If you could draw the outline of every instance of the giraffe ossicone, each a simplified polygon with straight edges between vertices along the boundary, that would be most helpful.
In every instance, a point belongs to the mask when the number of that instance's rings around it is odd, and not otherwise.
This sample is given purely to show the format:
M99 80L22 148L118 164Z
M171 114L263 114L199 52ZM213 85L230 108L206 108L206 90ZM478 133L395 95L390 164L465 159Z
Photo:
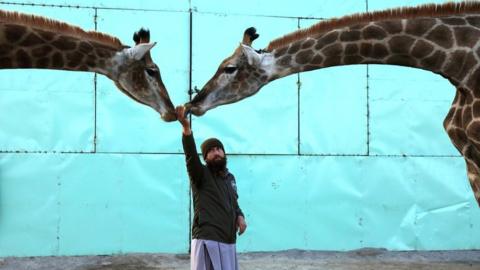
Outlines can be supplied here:
M131 48L122 44L117 38L98 32L87 32L80 28L72 25L38 16L0 10L0 69L9 69L30 68L96 72L104 75L111 79L121 91L131 98L138 102L151 107L158 112L163 120L168 121L176 120L175 110L167 91L161 79L159 69L150 57L150 51L156 43L149 43L149 31L141 30L143 37L137 41L135 46Z
M244 32L242 42L232 55L223 61L214 75L191 101L184 105L188 111L199 116L218 106L235 102L255 94L265 85L272 81L291 74L334 66L360 64L384 64L404 66L427 70L440 75L449 80L457 89L452 106L444 121L444 127L454 145L466 160L469 181L478 204L480 205L480 2L450 2L445 4L393 9L349 16L321 22L307 29L302 29L272 41L264 50L256 51L251 46L252 31L248 29Z

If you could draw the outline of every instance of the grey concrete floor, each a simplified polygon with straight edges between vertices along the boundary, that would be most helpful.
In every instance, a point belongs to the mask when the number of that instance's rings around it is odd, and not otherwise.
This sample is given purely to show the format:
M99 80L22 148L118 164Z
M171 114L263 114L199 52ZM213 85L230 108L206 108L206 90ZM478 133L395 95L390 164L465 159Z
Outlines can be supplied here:
M240 269L244 270L249 269L267 270L272 269L313 269L328 270L391 269L422 269L449 270L480 269L480 250L452 251L414 251L394 252L381 249L362 249L346 252L336 252L291 250L276 252L239 253L239 259ZM126 254L128 255L88 256L24 257L12 257L0 258L0 270L55 270L59 269L88 270L144 270L189 269L189 254Z

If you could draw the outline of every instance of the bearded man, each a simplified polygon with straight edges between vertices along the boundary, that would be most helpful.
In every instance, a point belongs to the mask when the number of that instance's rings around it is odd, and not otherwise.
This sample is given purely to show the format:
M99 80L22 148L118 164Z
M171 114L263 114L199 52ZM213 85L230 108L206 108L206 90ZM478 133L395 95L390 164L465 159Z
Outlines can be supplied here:
M238 204L238 197L235 179L227 168L227 160L223 144L217 138L211 138L204 141L201 146L202 155L206 165L203 165L199 158L189 121L185 115L185 109L182 105L176 108L177 118L182 125L183 129L182 141L186 160L187 171L189 176L193 200L194 216L192 226L191 259L191 270L238 270L238 264L236 250L236 232L240 235L245 231L247 227L243 213Z

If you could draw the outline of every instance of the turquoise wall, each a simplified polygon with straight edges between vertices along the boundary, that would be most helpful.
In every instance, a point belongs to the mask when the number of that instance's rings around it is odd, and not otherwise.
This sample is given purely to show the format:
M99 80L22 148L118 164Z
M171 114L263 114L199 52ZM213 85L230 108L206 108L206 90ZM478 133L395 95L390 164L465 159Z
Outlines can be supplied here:
M364 65L330 68L291 76L272 82L256 95L238 103L214 109L192 123L198 144L207 137L215 136L223 139L229 158L229 166L237 178L241 204L249 226L245 235L238 238L239 251L271 251L287 249L346 250L367 247L381 247L394 250L480 249L480 213L467 180L464 161L451 144L441 125L453 99L455 89L443 78L425 71L391 66ZM0 256L74 255L143 252L186 253L189 248L190 206L189 189L182 151L180 124L162 122L156 112L133 101L116 89L109 79L89 73L35 70L1 70L0 76ZM190 70L192 77L191 85L201 88L212 75L220 62L238 46L245 28L255 26L261 35L253 47L262 48L272 39L327 18L405 5L414 5L432 1L329 0L318 3L305 0L281 3L261 0L225 1L173 0L169 1L59 0L0 2L0 8L44 15L92 30L96 29L117 36L126 44L132 44L131 35L141 26L149 27L158 45L151 51L175 105L189 100Z

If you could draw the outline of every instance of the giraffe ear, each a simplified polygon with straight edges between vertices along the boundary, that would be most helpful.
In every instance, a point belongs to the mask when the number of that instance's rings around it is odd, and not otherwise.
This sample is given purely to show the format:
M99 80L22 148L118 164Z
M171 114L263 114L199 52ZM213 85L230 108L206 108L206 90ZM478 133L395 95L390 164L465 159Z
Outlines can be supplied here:
M251 46L253 41L259 37L259 34L256 33L256 29L253 27L251 27L245 30L243 38L242 43L246 45Z
M156 42L152 43L142 43L135 46L136 47L126 49L125 52L127 56L129 58L137 61L143 58L156 44Z
M262 59L261 55L255 51L252 47L242 44L241 43L242 52L245 56L247 58L249 66L250 65L258 65L261 63L261 59Z

